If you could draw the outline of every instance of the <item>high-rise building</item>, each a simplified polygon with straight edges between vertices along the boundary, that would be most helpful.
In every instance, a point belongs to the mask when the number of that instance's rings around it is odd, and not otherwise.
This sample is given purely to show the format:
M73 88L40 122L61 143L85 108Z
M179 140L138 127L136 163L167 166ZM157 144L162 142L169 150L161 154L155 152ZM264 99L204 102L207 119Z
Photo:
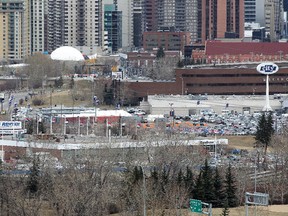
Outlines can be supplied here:
M283 29L284 22L283 17L284 17L283 12L284 12L283 7L283 0L265 0L265 26L266 30L269 34L270 40L273 41L277 41L280 39Z
M133 37L134 36L133 29L133 1L135 0L117 0L117 7L118 11L122 11L122 47L125 49L129 49L133 47L134 46Z
M142 37L144 30L145 32L144 17L144 1L142 0L134 0L133 3L133 39L134 47L140 48L142 45Z
M122 48L122 13L121 11L117 11L116 8L117 8L115 4L105 4L104 7L104 31L107 31L108 35L108 49L110 49L110 51L114 52L118 51L119 48Z
M64 0L48 0L47 9L47 15L48 13L47 20L47 36L46 34L47 40L47 50L50 54L52 52L59 47L64 45L65 44L64 35L64 15L68 17L66 14L67 13L64 7ZM67 32L68 34L68 29Z
M22 60L24 56L31 54L30 43L30 30L29 19L30 21L29 13L29 9L28 5L29 1L27 0L20 1L18 0L14 0L8 1L0 0L0 36L1 34L0 41L0 60L11 63L18 62Z
M244 35L244 0L217 0L219 1L211 0L201 0L201 10L198 12L201 13L201 22L199 22L199 34L201 30L201 34L202 44L206 40L220 38L242 38Z
M30 7L26 7L25 12L27 11L31 13L26 17L30 17L30 22L31 48L31 53L38 52L44 52L45 50L44 46L45 38L45 18L44 20L45 12L45 0L34 0L30 1ZM29 22L24 22L24 24L29 25ZM26 25L25 29L30 29ZM28 31L25 35L29 35ZM31 11L29 11L29 8L30 8Z
M143 2L143 8L144 12L143 17L143 26L144 31L152 31L154 32L162 28L169 28L174 27L175 31L190 32L191 34L191 38L192 42L198 41L197 35L197 31L198 1L196 0L148 0Z
M143 19L144 31L148 31L148 32L152 31L154 32L158 30L158 15L157 0L147 0L143 2Z
M245 15L245 22L251 22L249 23L256 22L256 0L246 0L244 1Z
M191 32L191 43L203 43L208 39L230 37L239 38L244 36L244 0L166 0L147 0L144 4L144 23L147 31L156 31L160 28L167 27L174 27L176 31Z
M85 54L93 54L98 52L101 48L103 44L103 37L102 6L102 0L89 1L87 0L48 0L48 16L47 20L48 26L47 28L48 32L47 38L48 43L47 46L48 52L51 52L60 46L71 46L75 47Z
M288 0L283 0L283 5L284 11L288 11Z
M245 22L251 23L255 22L260 24L261 27L265 27L265 11L264 9L265 1L261 0L244 0L244 10Z

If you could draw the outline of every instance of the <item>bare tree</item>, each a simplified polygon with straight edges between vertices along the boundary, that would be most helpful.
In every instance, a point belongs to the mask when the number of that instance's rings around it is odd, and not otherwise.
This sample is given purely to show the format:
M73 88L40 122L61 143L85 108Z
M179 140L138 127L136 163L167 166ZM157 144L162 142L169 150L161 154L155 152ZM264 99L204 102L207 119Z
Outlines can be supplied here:
M287 180L288 176L288 172L286 168L288 165L288 148L287 144L288 136L287 130L286 129L283 133L275 135L272 137L271 146L271 156L268 162L270 166L269 168L270 168L272 175L269 177L267 177L265 187L269 192L270 197L271 195L271 200L278 201L283 204L287 202L288 200L288 195L287 191L288 189Z
M56 77L61 76L61 69L59 66L59 62L55 61L54 61L47 55L42 54L40 53L36 53L25 60L25 63L29 65L25 67L24 67L22 71L22 77L24 74L28 78L28 82L27 86L30 88L37 88L42 87L43 83L47 77Z
M154 61L154 63L147 68L148 72L147 72L149 77L154 80L173 80L175 77L175 70L177 63L178 59L174 57L162 57L164 58L160 58Z

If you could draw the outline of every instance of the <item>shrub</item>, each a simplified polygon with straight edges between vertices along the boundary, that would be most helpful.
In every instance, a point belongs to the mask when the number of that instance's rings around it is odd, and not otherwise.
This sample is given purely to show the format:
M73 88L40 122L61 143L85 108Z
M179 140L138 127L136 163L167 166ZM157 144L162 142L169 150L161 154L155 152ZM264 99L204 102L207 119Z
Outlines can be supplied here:
M115 214L120 212L120 211L117 205L113 203L109 203L111 204L108 204L108 210L109 214Z
M22 105L24 101L22 98L19 100L19 105Z
M44 100L38 98L34 98L36 99L33 99L32 104L35 106L39 106L44 105Z

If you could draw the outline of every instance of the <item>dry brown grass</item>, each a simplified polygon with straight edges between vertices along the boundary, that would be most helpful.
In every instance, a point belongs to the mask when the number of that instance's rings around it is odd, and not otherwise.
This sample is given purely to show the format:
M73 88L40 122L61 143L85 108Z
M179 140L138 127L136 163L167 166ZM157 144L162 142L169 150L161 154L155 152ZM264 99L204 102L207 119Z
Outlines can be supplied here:
M231 148L243 149L252 150L255 142L254 136L250 135L251 136L224 136L220 138L227 138L229 144L227 145Z
M72 93L73 94L77 94L77 92L75 93L73 93L69 90L64 90L60 91L55 91L52 93L48 91L46 94L40 95L36 95L35 98L38 98L43 100L44 101L44 105L40 106L37 106L38 108L43 107L50 107L50 104L52 104L52 106L57 105L57 106L62 105L67 107L78 106L86 106L90 102L91 104L91 96L85 95L80 99L76 100L73 101ZM22 104L25 105L25 104L26 103Z
M248 211L249 215L270 216L287 216L288 214L288 205L274 205L276 206L260 207L258 206L256 209L256 215L255 212L255 208L254 206L250 206ZM181 215L179 209L178 211L178 215L175 210L165 210L164 215L167 216L173 216L177 215L188 216L198 216L201 214L193 213L189 210L191 209L181 209ZM229 209L229 216L244 216L245 214L245 208L246 207L242 206L241 207ZM218 208L213 208L212 210L212 214L216 216L220 216L223 210L224 209ZM124 213L120 214L113 214L113 216L123 216L126 214ZM152 216L151 212L147 211L147 216ZM160 212L159 210L159 214L156 215L162 215L162 211Z

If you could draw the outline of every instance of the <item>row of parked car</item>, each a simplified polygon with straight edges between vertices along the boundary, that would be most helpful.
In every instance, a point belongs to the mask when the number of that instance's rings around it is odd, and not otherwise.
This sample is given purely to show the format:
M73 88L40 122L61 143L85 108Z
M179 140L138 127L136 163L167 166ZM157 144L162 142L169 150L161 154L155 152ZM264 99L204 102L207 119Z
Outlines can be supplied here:
M218 114L214 112L208 112L210 113L205 113L193 115L179 116L174 116L174 117L162 115L154 116L151 119L151 115L142 114L141 118L140 123L144 123L161 122L165 121L169 127L170 126L173 125L173 129L179 132L184 133L194 133L198 135L206 136L215 134L222 135L254 135L256 132L259 119L262 113L246 114L238 113L234 113ZM275 131L281 131L286 124L286 118L281 115L273 114L274 121L274 125ZM134 110L133 114L138 115L136 114L142 110Z

